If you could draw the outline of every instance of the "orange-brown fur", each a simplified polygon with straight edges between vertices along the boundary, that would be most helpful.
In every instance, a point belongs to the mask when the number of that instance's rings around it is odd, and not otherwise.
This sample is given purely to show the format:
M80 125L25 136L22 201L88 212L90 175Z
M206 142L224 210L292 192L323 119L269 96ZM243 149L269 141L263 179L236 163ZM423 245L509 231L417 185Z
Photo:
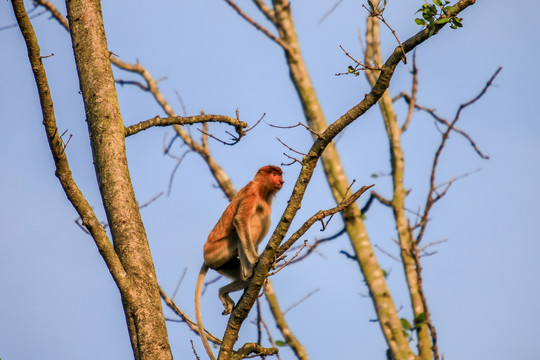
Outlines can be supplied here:
M249 279L258 260L258 246L268 232L270 225L271 205L273 197L283 186L282 172L279 167L269 165L259 169L253 180L240 190L227 207L209 235L204 247L204 263L198 276L195 298L195 308L200 334L208 354L213 360L213 355L205 335L200 312L200 297L203 280L209 267L233 279L233 282L219 289L219 296L225 308L223 314L229 314L235 305L228 293L245 289L249 284Z

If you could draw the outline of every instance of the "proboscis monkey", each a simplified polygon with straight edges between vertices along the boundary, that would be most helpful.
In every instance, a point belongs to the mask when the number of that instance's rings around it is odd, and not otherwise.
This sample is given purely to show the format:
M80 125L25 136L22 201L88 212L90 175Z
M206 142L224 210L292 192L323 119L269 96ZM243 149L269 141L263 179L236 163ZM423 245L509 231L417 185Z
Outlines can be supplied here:
M197 281L195 295L195 309L199 332L206 350L211 359L215 359L205 334L200 309L200 301L202 285L206 274L209 268L214 270L234 280L219 289L219 296L225 308L223 315L229 314L235 306L234 301L230 298L229 293L244 289L249 285L253 270L258 260L258 246L268 232L270 225L271 205L273 197L283 186L282 171L278 166L267 165L258 170L253 180L240 190L224 211L221 217L209 235L204 246L204 263L201 268Z

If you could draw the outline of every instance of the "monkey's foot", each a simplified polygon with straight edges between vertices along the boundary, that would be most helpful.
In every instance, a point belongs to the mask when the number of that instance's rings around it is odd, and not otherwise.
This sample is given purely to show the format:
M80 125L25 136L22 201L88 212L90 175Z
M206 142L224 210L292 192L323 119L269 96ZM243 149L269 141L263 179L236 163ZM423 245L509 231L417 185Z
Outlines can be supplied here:
M234 301L227 295L221 294L219 296L222 302L225 309L222 313L222 315L227 315L231 313L235 305Z
M227 315L231 313L234 308L234 302L230 302L225 305L225 309L222 313L222 315Z

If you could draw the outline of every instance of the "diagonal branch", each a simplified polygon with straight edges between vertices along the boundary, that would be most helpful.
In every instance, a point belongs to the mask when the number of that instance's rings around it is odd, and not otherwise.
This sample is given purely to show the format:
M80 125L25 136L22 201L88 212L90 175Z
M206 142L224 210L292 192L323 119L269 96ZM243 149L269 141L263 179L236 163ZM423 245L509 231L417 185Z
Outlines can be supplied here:
M325 210L321 210L314 215L305 222L289 239L282 244L276 252L276 258L278 258L292 246L300 237L304 235L307 230L316 222L321 220L326 217L342 211L356 201L363 193L375 185L370 185L368 186L364 186L348 198L344 200L337 206L331 209Z
M168 297L166 293L160 287L159 291L162 298L169 307L172 310L186 323L193 332L200 334L196 323L193 321L180 309L178 307L172 299ZM221 344L221 340L215 336L211 334L208 330L204 329L208 340L212 341L214 343L219 345Z
M275 25L276 23L275 14L274 10L267 5L266 4L263 0L253 0L253 1L257 7L264 15L267 19Z
M275 257L277 251L283 247L279 247L300 207L308 184L314 172L315 167L323 152L337 135L350 124L361 116L369 109L374 106L388 88L395 69L403 57L402 51L399 47L392 52L384 64L377 80L369 93L365 95L364 99L327 127L315 141L308 154L303 159L301 170L287 206L265 250L261 255L251 282L231 314L226 331L223 338L223 344L220 350L219 359L229 359L233 353L233 347L238 338L238 332L249 311L255 302ZM430 29L424 29L401 44L406 53L412 50L430 37ZM475 0L461 0L448 10L449 16L454 16L469 6L475 3ZM435 24L436 29L442 28L445 24ZM402 350L410 353L410 348Z
M44 125L49 145L54 161L56 169L55 173L66 195L82 220L82 224L90 233L112 276L121 291L126 290L129 284L129 279L105 231L89 204L73 179L66 154L65 154L63 142L58 131L50 89L40 54L40 49L32 26L24 7L23 0L13 0L12 4L18 24L27 46L28 55L35 79L40 100Z
M231 7L243 18L252 25L258 30L260 31L287 51L291 51L289 45L279 38L275 36L266 29L251 18L240 9L233 1L229 0L223 0ZM265 15L270 13L262 11Z

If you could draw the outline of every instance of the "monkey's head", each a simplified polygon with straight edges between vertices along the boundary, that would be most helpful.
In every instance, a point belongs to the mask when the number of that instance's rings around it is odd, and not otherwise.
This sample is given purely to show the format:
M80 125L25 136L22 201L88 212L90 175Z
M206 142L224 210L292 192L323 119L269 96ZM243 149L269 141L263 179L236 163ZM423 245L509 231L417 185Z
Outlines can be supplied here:
M276 192L280 190L283 186L284 182L282 178L282 171L279 167L271 165L266 165L268 166L261 167L257 172L255 176L255 180L272 192Z

